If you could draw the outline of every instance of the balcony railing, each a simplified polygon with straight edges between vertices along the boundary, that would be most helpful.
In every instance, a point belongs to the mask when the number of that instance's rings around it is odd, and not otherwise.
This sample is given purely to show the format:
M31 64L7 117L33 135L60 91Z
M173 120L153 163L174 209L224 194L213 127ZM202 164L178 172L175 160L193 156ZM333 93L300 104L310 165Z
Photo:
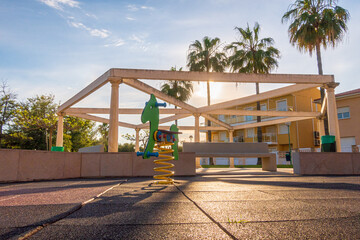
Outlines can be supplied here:
M277 134L273 133L262 133L262 142L271 143L276 144L277 142ZM237 136L232 140L235 142L244 142L245 140L246 139L242 136ZM255 136L251 137L253 142L257 142L258 140L257 135L253 135ZM229 140L230 139L226 138L225 142L228 142Z
M262 142L271 143L277 143L277 134L273 133L262 133ZM257 142L258 140L258 139L257 135L253 135L255 136L251 137L253 141L253 142Z
M257 116L237 116L233 115L235 116L226 117L223 121L228 124L232 125L236 125L249 123L253 123L257 121ZM278 118L280 117L266 116L261 116L261 120L264 121L262 120ZM292 111L293 107L291 106L287 106L287 111ZM281 110L275 109L270 109L267 111L279 111ZM212 123L212 126L219 126L218 124ZM218 119L220 119L219 116Z

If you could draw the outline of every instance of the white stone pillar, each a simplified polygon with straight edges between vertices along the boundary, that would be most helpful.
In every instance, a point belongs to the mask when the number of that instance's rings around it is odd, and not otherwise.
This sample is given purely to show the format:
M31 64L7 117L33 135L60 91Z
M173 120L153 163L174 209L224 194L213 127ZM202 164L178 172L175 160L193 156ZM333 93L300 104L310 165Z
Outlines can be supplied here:
M139 131L141 130L136 128L135 131L136 131L135 140L136 138L135 145L135 152L139 151Z
M63 117L60 113L58 116L58 119L57 131L56 142L56 146L61 147L63 147Z
M194 114L195 120L195 124L194 137L195 135L194 140L194 142L200 142L200 138L199 125L199 120L200 114ZM200 158L198 156L196 159L196 168L201 168Z
M340 135L338 120L337 113L336 101L334 89L340 84L338 83L333 82L331 83L325 84L325 88L327 93L327 112L328 116L329 134L335 136L336 146L337 152L341 152L341 148Z
M195 127L194 134L195 138L194 141L196 142L200 142L200 138L199 125L199 119L200 115L198 114L194 114L195 120Z
M110 113L109 129L108 146L108 152L118 152L118 128L119 108L119 87L120 81L114 80L110 80L111 86L111 92Z
M234 130L229 130L229 142L232 143L233 141L233 134ZM234 159L235 158L231 157L229 159L229 164L230 166L228 167L233 168L235 167L234 164Z

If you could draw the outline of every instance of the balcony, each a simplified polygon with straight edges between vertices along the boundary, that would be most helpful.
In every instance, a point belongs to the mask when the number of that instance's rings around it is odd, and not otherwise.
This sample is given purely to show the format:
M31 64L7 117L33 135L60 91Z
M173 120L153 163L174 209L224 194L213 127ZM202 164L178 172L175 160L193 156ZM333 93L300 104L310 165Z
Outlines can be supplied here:
M278 134L272 133L262 133L262 142L270 144L278 144L277 135ZM246 139L242 136L237 136L233 138L234 142L244 142L244 139ZM247 137L247 139L252 139L252 142L257 142L258 138L257 139L257 135L252 136L254 137ZM227 137L226 142L230 141L229 140Z

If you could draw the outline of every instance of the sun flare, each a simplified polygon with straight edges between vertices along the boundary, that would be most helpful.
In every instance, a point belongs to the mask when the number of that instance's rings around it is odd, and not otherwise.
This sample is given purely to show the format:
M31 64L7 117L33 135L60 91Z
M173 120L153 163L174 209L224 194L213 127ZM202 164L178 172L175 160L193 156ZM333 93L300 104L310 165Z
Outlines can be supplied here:
M212 99L219 98L221 97L222 91L223 86L222 83L212 82L210 82L210 95ZM205 82L199 82L201 83L197 84L194 85L195 89L194 94L198 96L205 97L206 99L207 95L207 83Z

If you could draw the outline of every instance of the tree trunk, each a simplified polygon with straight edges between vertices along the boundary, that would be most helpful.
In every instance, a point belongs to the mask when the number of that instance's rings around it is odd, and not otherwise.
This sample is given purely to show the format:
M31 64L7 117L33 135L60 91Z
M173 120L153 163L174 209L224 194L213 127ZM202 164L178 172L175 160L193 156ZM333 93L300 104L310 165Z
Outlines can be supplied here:
M319 75L323 75L322 63L320 47L320 43L317 43L316 46L317 63L318 67L318 73ZM324 121L324 127L325 135L329 135L328 122L326 111L325 110ZM325 91L323 87L320 87L321 99L321 105L323 104L325 95Z
M257 140L258 142L262 142L262 131L261 127L257 127ZM256 93L258 96L259 92L259 83L256 83ZM257 161L257 165L261 165L262 163L262 161L260 157L259 157ZM261 108L260 109L260 104L259 100L256 104L257 106L257 107L258 112ZM257 122L261 122L261 116L257 116Z
M49 134L49 149L47 150L51 151L52 145L52 141L53 129L50 129Z
M45 138L46 146L46 150L50 149L49 148L48 137L48 133L46 128L45 131Z
M3 126L1 123L0 128L0 148L2 148L2 132Z
M176 118L175 122L175 125L178 126L178 120ZM175 109L177 109L177 106L175 104Z
M2 117L3 115L1 122L2 123L0 127L0 148L2 148L2 134L3 126L5 123L5 117L6 115L8 102L6 101L4 105L4 110L3 108ZM3 90L5 91L5 89ZM5 94L5 92L3 93Z

